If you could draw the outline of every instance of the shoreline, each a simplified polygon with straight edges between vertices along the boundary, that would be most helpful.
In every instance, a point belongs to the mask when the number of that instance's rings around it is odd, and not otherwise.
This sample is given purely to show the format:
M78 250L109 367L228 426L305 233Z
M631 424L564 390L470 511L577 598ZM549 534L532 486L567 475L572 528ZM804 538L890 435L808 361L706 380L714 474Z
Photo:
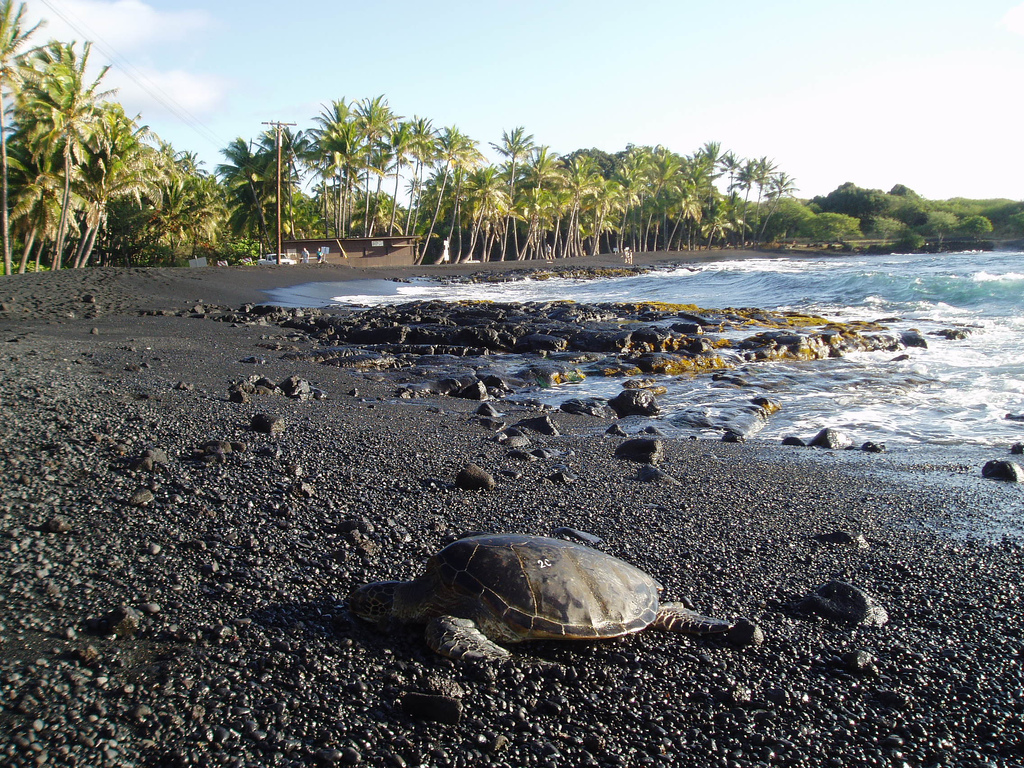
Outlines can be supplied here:
M1024 718L1016 693L1024 682L1024 612L1019 588L1024 572L1020 542L964 540L943 533L943 520L989 520L994 503L1020 498L1020 486L987 481L933 483L934 471L957 472L957 457L877 471L886 458L815 451L812 462L777 446L665 439L660 471L674 481L641 482L642 465L614 457L624 438L594 435L599 419L494 401L506 425L547 416L559 434L523 430L529 443L518 456L476 415L477 402L439 395L402 401L394 380L375 372L282 358L312 345L292 328L267 322L215 322L213 304L233 309L273 283L306 281L314 266L153 273L98 270L0 282L1 328L0 574L0 750L10 766L53 765L389 764L394 765L658 765L666 754L676 760L814 766L835 758L852 765L903 759L914 765L1020 764ZM748 645L646 632L616 642L525 644L502 665L454 664L428 651L417 628L378 634L347 615L343 599L365 581L416 576L428 556L452 538L475 529L548 535L562 525L600 536L603 549L636 564L664 582L669 599L685 598L709 615L748 618L764 631L764 643ZM832 579L851 583L878 601L890 617L883 626L848 624L798 611L794 606ZM233 403L232 385L252 377L279 385L297 377L312 386L310 399L258 393ZM495 478L492 491L461 491L454 478L470 462ZM430 696L449 721L425 720L402 707L409 695ZM256 414L280 418L280 431L253 429Z
M177 310L183 302L201 302L234 308L245 303L261 303L264 290L289 287L309 282L345 282L364 279L402 280L420 277L434 278L463 277L475 274L496 274L615 269L630 270L616 254L600 254L550 263L539 261L471 263L398 267L374 267L343 264L182 268L92 268L48 273L0 276L0 305L10 305L7 317L60 317L81 308L79 298L87 294L95 297L108 313L129 313L143 308ZM717 249L710 251L636 254L632 269L639 270L670 265L687 265L732 259L775 258L795 255L766 251ZM829 256L827 252L796 253L797 258L819 258Z

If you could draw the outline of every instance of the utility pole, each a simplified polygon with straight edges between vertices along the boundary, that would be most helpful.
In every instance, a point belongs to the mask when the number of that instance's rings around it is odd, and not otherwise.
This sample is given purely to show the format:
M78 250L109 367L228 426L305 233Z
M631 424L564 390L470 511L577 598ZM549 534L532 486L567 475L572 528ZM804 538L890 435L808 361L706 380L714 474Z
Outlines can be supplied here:
M281 165L282 143L282 128L286 126L295 126L297 123L288 123L277 121L264 121L262 124L274 127L276 134L277 166L277 193L276 197L277 239L277 245L276 256L277 264L280 265L282 257L282 229L281 206Z

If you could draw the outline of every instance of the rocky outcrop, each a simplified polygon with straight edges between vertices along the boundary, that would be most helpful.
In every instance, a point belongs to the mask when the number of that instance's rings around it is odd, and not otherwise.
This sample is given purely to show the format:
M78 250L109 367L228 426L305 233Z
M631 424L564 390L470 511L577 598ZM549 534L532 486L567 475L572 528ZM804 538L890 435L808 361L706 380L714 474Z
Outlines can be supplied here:
M892 333L880 325L861 322L838 324L819 317L754 309L704 310L688 305L641 303L583 305L566 302L494 303L422 301L337 314L249 305L240 313L225 313L220 320L274 322L312 334L330 348L319 353L323 362L371 365L367 358L356 358L352 347L384 357L423 355L481 356L495 353L548 354L583 352L615 356L645 372L674 375L726 368L744 361L764 361L784 359L813 360L840 356L855 351L899 350L927 344L917 332Z

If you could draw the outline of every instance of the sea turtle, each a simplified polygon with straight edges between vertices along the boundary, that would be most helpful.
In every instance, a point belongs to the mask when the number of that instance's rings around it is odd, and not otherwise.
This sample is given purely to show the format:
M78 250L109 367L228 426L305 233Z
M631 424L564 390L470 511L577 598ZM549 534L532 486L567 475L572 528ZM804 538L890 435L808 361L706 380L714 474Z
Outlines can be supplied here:
M426 624L426 641L434 651L454 659L498 659L510 655L502 645L533 639L600 639L625 635L650 626L662 630L702 634L727 632L734 626L730 622L702 616L677 603L660 603L661 585L647 573L611 555L589 547L564 540L526 535L475 535L455 541L430 558L423 574L411 582L375 582L356 589L347 602L352 613L385 629L394 621Z

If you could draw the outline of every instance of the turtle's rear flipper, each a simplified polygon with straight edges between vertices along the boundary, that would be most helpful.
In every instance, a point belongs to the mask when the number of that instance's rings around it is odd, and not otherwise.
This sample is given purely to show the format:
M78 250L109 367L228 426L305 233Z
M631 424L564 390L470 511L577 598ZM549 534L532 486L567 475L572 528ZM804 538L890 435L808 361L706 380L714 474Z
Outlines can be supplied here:
M428 645L438 653L453 659L482 660L507 658L510 654L506 649L496 644L486 637L471 620L450 616L439 616L429 621L426 627L425 635Z
M685 633L702 635L728 632L734 625L730 622L701 615L687 608L682 603L661 603L658 609L657 616L650 626L655 629Z

